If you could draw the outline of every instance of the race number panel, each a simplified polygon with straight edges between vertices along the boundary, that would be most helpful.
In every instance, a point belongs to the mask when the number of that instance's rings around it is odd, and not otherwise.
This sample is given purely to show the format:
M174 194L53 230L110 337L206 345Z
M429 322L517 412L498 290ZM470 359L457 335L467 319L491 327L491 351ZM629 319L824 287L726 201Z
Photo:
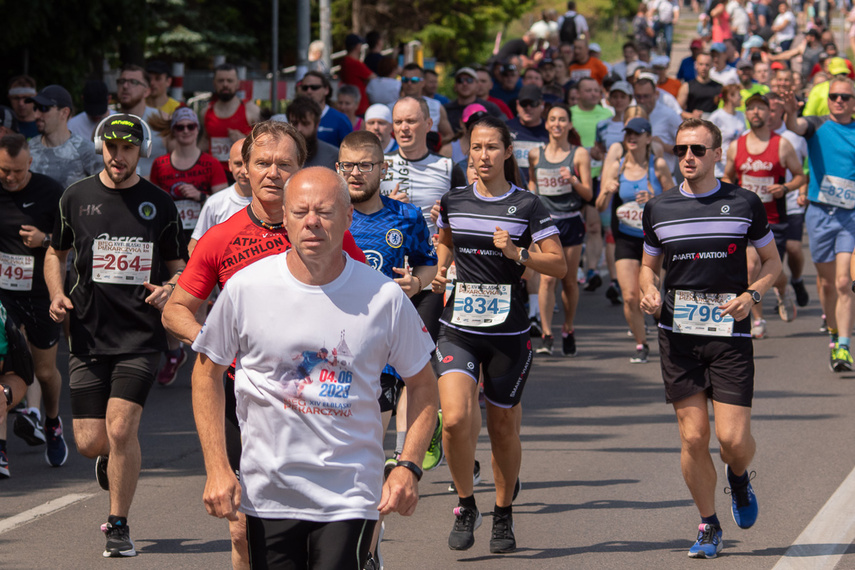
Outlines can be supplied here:
M770 192L768 188L774 184L774 178L770 176L768 177L758 177L747 175L742 175L742 184L744 188L757 194L763 203L768 203L774 201L774 197Z
M233 143L229 137L212 137L210 140L211 154L213 157L222 162L228 161L231 147Z
M616 212L621 224L631 228L641 230L642 229L642 217L644 209L644 206L639 204L635 201L631 201L623 204L617 208Z
M28 291L32 290L34 264L34 256L22 255L16 255L0 252L0 289L12 291Z
M676 290L674 300L673 331L677 333L707 336L732 336L734 320L731 315L723 315L719 307L735 298L736 294L707 294L681 290Z
M555 169L539 168L537 171L537 186L539 194L545 196L559 196L571 193L573 190L570 180L561 176L560 169L556 168Z
M825 175L820 185L818 199L819 202L832 206L840 207L846 209L855 209L855 182L840 177L829 175Z
M489 327L501 324L507 319L510 311L511 285L499 284L487 284L455 282L454 307L451 324L464 325L474 327Z
M182 224L182 228L185 230L192 230L197 226L201 211L201 203L194 200L176 200L175 202Z
M99 283L130 285L141 285L149 280L152 266L153 246L152 242L131 242L99 239L95 239L93 245L92 280Z

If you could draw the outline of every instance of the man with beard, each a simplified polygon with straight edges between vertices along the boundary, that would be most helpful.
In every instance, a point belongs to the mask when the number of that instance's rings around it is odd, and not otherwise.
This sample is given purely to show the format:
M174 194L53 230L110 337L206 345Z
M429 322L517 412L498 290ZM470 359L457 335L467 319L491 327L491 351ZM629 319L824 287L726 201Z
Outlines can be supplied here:
M99 172L103 165L95 154L92 143L71 132L68 127L72 104L71 97L67 90L58 85L49 85L41 90L37 95L28 99L34 106L36 123L40 135L33 138L30 142L30 153L33 160L31 171L49 176L61 184L64 188L83 178Z
M771 130L769 122L770 106L768 98L761 94L754 94L745 101L746 116L751 128L728 147L727 160L723 181L734 183L757 194L763 203L780 259L785 256L788 225L786 194L798 191L805 179L800 162L793 147L787 139ZM794 295L787 287L786 275L782 270L776 278L774 291L776 295L779 315L786 322L792 321L796 315ZM766 334L766 321L762 318L762 300L752 307L753 322L751 332L754 338L763 339ZM753 247L748 249L749 267L756 268L759 260ZM793 176L790 181L785 182L787 171Z
M117 96L121 113L134 115L143 119L149 125L154 124L157 131L168 126L168 121L158 109L147 106L145 99L150 93L150 79L148 74L141 66L129 64L124 66L117 81ZM153 133L151 140L151 154L144 153L140 155L138 165L140 175L148 179L154 159L167 153L165 144L161 136Z
M245 103L236 97L240 84L236 67L230 64L225 63L215 67L214 78L214 88L216 97L209 105L204 115L204 125L209 143L209 153L221 162L224 171L229 172L228 167L229 152L233 143L245 137L250 131L253 124L259 121L260 113L259 108L252 102ZM229 177L231 182L235 181Z
M289 106L286 113L288 120L305 137L308 154L304 167L322 166L335 170L335 164L338 157L338 149L332 145L318 139L318 129L320 118L322 112L320 106L312 99L308 97L297 97Z
M74 434L79 453L96 461L96 477L100 486L110 493L109 520L101 527L108 540L103 557L123 557L136 555L127 521L141 467L141 458L138 430L145 401L153 383L161 352L166 351L166 334L160 322L161 311L173 289L187 257L177 208L169 195L135 173L139 158L151 151L148 126L137 117L121 113L111 117L96 135L96 150L103 153L105 170L70 186L60 198L59 211L45 261L45 278L51 298L50 315L56 323L70 317L69 377ZM69 281L65 280L66 263L72 247L76 253ZM66 293L65 283L74 284Z

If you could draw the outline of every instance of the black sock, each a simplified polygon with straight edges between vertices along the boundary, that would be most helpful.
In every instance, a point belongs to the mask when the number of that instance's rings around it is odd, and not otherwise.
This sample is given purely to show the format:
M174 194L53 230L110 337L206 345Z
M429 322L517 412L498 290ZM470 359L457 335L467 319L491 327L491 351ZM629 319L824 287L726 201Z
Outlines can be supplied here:
M468 497L459 497L458 502L459 506L465 507L471 509L477 509L476 502L473 494Z
M494 511L493 511L495 515L508 515L512 514L512 505L510 505L506 507L501 507L497 505L494 506Z
M720 522L715 512L712 516L708 517L702 517L702 523L710 525L717 529L721 528Z
M728 469L728 481L731 487L740 487L745 485L748 481L748 469L740 476L735 475L732 470Z
M59 421L59 417L50 418L45 413L44 428L52 428L59 427L60 422Z
M109 515L108 519L108 523L114 526L127 526L127 517L121 517L113 515Z
M4 439L0 439L0 451L6 451L6 440Z

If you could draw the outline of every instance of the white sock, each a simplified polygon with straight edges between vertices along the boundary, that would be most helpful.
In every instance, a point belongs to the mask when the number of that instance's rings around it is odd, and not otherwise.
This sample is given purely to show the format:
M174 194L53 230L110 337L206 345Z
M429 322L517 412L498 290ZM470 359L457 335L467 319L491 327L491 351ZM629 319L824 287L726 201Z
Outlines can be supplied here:
M34 413L39 421L41 421L41 417L39 408L31 407L27 409L27 413Z
M529 294L529 317L531 318L537 316L539 311L539 294Z

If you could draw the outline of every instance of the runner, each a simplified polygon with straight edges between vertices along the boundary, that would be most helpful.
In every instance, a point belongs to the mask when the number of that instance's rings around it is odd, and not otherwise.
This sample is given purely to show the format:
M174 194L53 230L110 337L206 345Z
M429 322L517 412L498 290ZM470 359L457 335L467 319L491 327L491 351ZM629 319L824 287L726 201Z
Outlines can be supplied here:
M787 128L794 133L806 137L808 144L810 177L807 197L810 203L805 219L813 259L823 286L822 300L830 337L830 365L835 372L850 371L853 367L850 345L855 297L851 288L851 261L855 243L855 152L855 124L852 119L855 108L855 89L851 80L838 75L830 81L828 101L830 115L805 117L798 117L798 105L792 93L786 95ZM826 158L831 151L836 160L830 161Z
M302 167L307 157L305 141L292 125L275 121L265 121L255 125L243 144L241 151L252 193L252 203L202 236L163 313L163 323L167 330L183 343L192 344L203 326L196 321L195 315L217 285L222 288L232 275L258 260L284 251L291 246L283 222L283 199L285 181ZM234 470L238 472L241 453L241 435L235 410L234 387L234 369L229 369L223 377L226 397L225 429L229 460ZM245 521L241 514L238 520L229 522L232 545L232 560L234 568L248 568ZM345 242L345 252L361 262L365 258L351 238Z
M56 365L56 359L60 327L49 318L50 298L44 278L44 261L63 188L54 179L30 171L31 160L28 144L23 135L15 134L0 138L0 211L4 212L0 220L0 301L14 325L26 328L29 351L33 356L35 373L45 405L44 430L42 426L37 397L31 399L29 409L19 414L14 423L14 433L33 446L47 443L45 455L49 465L60 467L66 462L68 452L59 415L59 403L62 380ZM6 441L6 423L0 425L0 441ZM5 476L9 477L8 462L5 467ZM27 383L33 384L30 376Z
M570 143L569 138L573 130L571 109L563 104L556 104L549 111L546 121L546 129L550 135L548 144L530 151L528 159L529 167L529 190L540 196L541 201L559 230L559 238L567 267L572 269L561 280L562 292L561 297L564 310L564 321L562 325L562 353L566 356L575 356L577 352L574 331L574 320L579 298L579 284L574 270L579 266L585 233L585 225L581 212L585 201L589 201L593 198L590 156L586 149ZM543 274L540 280L539 305L543 333L541 346L536 353L551 355L553 348L552 322L557 278Z
M435 421L437 390L429 356L433 346L425 328L400 287L372 269L344 256L342 242L352 211L345 181L329 169L308 167L289 179L285 195L286 227L295 249L254 263L230 279L193 347L201 353L193 377L194 410L208 474L203 500L210 515L235 519L238 508L247 515L247 537L254 568L320 568L361 570L366 562L370 536L379 514L411 515L417 506L420 465ZM409 434L402 459L382 484L383 456L378 399L381 393L380 374L387 361L400 371L411 391ZM241 427L245 433L240 482L231 471L221 424L225 397L220 379L236 353L238 360L235 385ZM286 395L282 379L292 377L293 359L309 351L333 356L315 360L302 395ZM326 349L339 338L341 347L353 346L352 356L336 358L337 349ZM288 320L293 326L268 325ZM256 159L249 160L251 179Z
M502 120L486 116L475 124L471 137L471 157L479 178L471 185L448 192L442 197L438 254L439 273L433 282L434 293L444 292L449 281L445 274L453 259L458 270L453 293L443 313L441 331L436 356L441 376L439 384L443 416L443 445L459 499L454 527L448 539L451 550L468 550L474 543L474 530L482 523L473 492L475 442L471 434L479 432L481 419L478 404L478 369L483 373L496 493L490 551L497 554L516 550L511 503L521 463L520 425L522 392L532 364L532 351L520 280L526 267L545 275L561 278L568 272L556 226L539 199L506 180L517 178L510 133ZM537 243L540 251L528 251L532 243Z
M766 95L754 94L745 103L747 116L751 129L729 146L724 181L734 183L757 194L763 202L780 259L786 254L787 216L786 193L796 192L805 180L801 165L791 144L787 140L771 130L769 125L770 105ZM782 320L789 322L795 318L796 311L793 293L787 287L786 275L783 271L776 276L775 291L778 311ZM753 324L751 332L753 338L761 339L765 337L767 324L762 318L762 300L752 307ZM753 247L749 247L747 254L749 265L749 277L754 277L759 266L759 259ZM791 181L785 183L787 170L793 175Z
M229 153L233 142L245 137L260 117L260 112L257 106L251 102L244 103L236 96L240 87L237 69L234 65L224 63L214 68L214 84L215 96L207 108L203 120L206 135L208 139L208 152L220 162L224 172L228 172L228 163Z
M667 400L675 409L682 443L681 460L683 475L701 517L696 543L689 549L689 558L716 558L722 547L722 531L715 507L716 473L710 453L710 423L707 399L712 399L716 434L730 489L733 519L740 528L750 528L755 523L759 507L750 480L755 474L747 470L757 446L749 428L754 384L753 344L750 335L750 309L772 285L781 268L762 202L757 195L714 178L714 165L720 159L721 134L711 122L691 118L682 124L676 135L675 153L680 159L680 170L685 179L678 189L653 198L643 210L644 254L640 278L641 307L649 315L661 310L659 338L661 365ZM756 248L762 263L757 281L748 282L746 250L749 244ZM664 265L666 298L660 296L659 275Z
M199 240L210 228L229 219L233 215L247 207L252 200L252 192L247 174L247 170L241 154L244 138L233 143L229 157L229 169L235 180L235 184L215 194L205 201L200 213L199 219L188 243L188 251L191 256Z
M628 121L624 127L623 158L609 165L608 171L604 172L602 190L596 204L599 211L611 208L611 224L616 246L616 261L617 275L624 301L624 315L636 342L635 354L630 359L630 363L647 363L649 354L644 316L640 309L639 274L641 266L644 234L641 228L641 216L648 201L653 197L674 186L673 180L664 158L657 158L652 151L652 126L647 119L635 118Z
M3 398L0 402L0 451L0 478L8 478L10 474L7 456L5 430L7 423L8 414L26 395L28 384L33 382L33 365L23 336L8 316L1 301L0 304L0 388Z
M151 168L150 181L170 195L178 208L185 242L190 241L192 233L200 216L202 205L210 196L226 187L226 177L218 161L212 156L199 150L196 143L198 137L199 125L198 118L192 109L185 107L176 109L171 120L171 129L176 146L172 152L156 159ZM162 386L170 386L175 380L179 370L188 358L180 343L169 335L168 339L168 350L165 354L165 361L157 376L157 382Z
M385 176L386 166L379 141L373 134L364 131L347 134L341 145L337 170L347 182L354 213L350 230L357 244L363 251L372 267L398 283L409 299L424 290L422 284L432 281L436 273L436 256L429 231L420 210L415 206L397 201L379 194L380 181ZM381 376L382 391L380 405L384 435L403 391L403 382L395 369L387 365ZM408 423L406 401L402 400L396 418L397 441L394 456L385 462L385 474L395 468L403 452ZM422 467L426 471L438 467L442 459L441 426L441 420L437 425ZM379 554L380 526L375 529L368 560L373 560L377 568L382 568L382 559Z
M722 85L711 78L710 73L712 66L712 59L710 53L700 53L695 58L694 64L696 73L695 78L683 84L678 94L678 101L683 111L681 115L683 119L707 117L716 110L716 98L722 90Z
M45 277L51 297L50 315L57 323L70 316L70 347L69 370L74 434L79 453L95 460L98 483L110 492L109 521L101 526L108 539L104 557L136 556L127 521L139 474L141 461L138 429L145 401L152 384L161 353L166 349L166 335L160 323L161 311L185 263L186 251L175 204L163 191L134 173L140 157L151 152L151 133L146 123L134 115L118 114L107 118L97 131L96 150L103 152L105 168L99 175L87 178L69 187L62 196L57 220L45 261ZM64 286L66 261L72 247L75 251L67 294Z

